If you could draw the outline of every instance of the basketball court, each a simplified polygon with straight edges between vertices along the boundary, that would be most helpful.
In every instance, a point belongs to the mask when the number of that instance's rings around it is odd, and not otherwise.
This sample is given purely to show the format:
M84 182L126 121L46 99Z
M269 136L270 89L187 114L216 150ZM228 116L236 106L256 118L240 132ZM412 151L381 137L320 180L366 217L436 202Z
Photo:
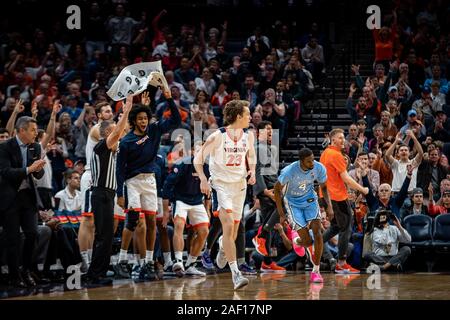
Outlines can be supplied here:
M34 300L241 300L387 300L450 300L450 274L436 273L381 274L378 290L376 279L367 274L355 275L339 275L332 273L323 273L325 284L309 284L309 273L289 273L283 274L260 274L250 279L250 284L242 290L234 291L229 272L213 275L209 275L205 278L185 278L136 283L130 280L115 280L113 286L78 290L64 291L63 285L48 287L38 287L32 291L10 292L10 296L17 295L11 299ZM18 293L23 296L17 298Z

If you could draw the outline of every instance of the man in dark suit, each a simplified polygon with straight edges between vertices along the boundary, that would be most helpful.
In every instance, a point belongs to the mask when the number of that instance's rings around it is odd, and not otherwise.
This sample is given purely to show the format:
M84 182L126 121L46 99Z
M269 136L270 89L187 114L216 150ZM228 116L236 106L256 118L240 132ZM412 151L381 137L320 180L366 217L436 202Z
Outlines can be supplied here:
M35 142L38 131L36 122L33 118L25 116L18 119L16 126L17 135L0 145L0 222L3 226L6 237L8 267L11 284L16 287L28 287L36 284L30 273L33 250L37 234L37 216L40 199L32 176L40 179L43 175L45 162L42 158L40 145ZM19 260L20 227L25 235L23 251L23 271L19 272Z

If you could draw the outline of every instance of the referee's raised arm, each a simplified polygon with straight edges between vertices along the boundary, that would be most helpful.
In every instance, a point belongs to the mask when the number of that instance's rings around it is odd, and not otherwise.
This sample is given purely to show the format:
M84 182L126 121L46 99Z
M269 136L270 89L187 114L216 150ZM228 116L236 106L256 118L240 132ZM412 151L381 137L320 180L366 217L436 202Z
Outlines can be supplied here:
M107 137L106 142L108 149L112 150L117 148L117 144L124 130L128 120L128 115L132 107L133 100L133 96L129 96L126 98L126 102L123 108L123 114L120 120L119 120L112 133Z

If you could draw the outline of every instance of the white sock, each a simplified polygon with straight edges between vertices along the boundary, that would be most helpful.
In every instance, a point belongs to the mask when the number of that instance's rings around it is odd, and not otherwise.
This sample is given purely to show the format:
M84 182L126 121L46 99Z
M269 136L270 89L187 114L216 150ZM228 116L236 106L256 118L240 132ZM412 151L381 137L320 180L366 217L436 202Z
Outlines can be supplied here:
M171 260L171 252L163 252L164 262L166 264L170 262Z
M195 256L196 257L189 255L186 262L186 267L188 267L193 264L197 261L197 257Z
M120 248L119 259L118 258L119 262L122 261L128 261L128 255L127 250L121 249Z
M235 261L231 261L233 262L229 262L229 265L231 270L233 274L239 273L240 272L238 268L237 262Z
M238 257L237 262L239 266L245 263L245 258L239 258Z
M84 263L89 264L89 259L88 252L86 251L81 251L80 253L83 261Z
M151 251L147 250L146 252L146 256L145 258L146 262L150 262L153 261L153 257L154 251Z
M87 251L89 259L89 264L92 260L92 255L93 249L88 249Z
M141 260L140 254L136 253L134 255L133 253L134 259L136 262L136 264L139 264L140 258Z
M313 265L313 269L312 272L319 273L320 273L320 265Z
M178 261L182 261L183 259L183 255L182 251L175 251L175 259Z
M143 266L145 263L145 259L140 259L139 262L140 266Z

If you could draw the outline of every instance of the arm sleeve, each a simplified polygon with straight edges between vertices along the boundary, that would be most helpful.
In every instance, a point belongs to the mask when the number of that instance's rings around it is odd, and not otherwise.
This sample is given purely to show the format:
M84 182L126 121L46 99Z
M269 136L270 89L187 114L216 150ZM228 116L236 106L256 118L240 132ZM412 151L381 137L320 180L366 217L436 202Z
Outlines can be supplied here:
M398 194L396 195L395 200L396 203L398 207L401 207L408 195L408 190L410 183L411 179L410 178L406 176L406 177Z
M374 212L377 208L376 209L377 204L377 200L373 194L373 191L370 185L367 175L363 177L362 176L363 186L369 188L369 193L365 196L366 198L367 203L370 210L370 211Z

